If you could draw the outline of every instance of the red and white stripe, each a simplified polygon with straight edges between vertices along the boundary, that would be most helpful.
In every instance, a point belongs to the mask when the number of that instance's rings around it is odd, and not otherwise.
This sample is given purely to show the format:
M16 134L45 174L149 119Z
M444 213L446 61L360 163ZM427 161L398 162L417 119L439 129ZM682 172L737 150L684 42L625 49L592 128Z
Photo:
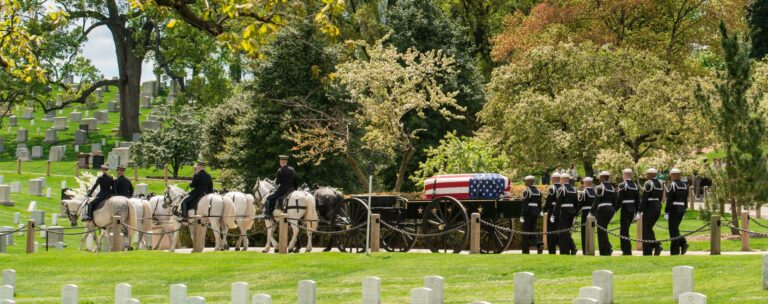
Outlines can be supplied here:
M450 196L456 199L461 200L470 199L469 187L470 185L470 180L478 174L452 174L448 175L439 175L428 178L424 182L424 194L423 198L429 200L443 196ZM508 178L502 175L505 183L505 197L509 197L511 187Z

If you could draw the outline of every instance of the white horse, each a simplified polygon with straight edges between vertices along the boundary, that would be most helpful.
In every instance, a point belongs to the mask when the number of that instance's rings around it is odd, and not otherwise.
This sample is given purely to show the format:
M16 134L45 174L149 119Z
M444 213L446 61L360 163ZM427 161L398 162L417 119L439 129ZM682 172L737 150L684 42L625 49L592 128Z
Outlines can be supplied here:
M196 215L201 215L203 222L209 224L214 233L215 245L215 250L225 250L226 239L222 239L222 235L216 231L238 228L235 219L234 203L227 197L214 193L203 196L199 201L195 210L188 210L188 217L191 218ZM180 204L187 195L185 191L174 185L168 185L164 197L164 201L165 205L174 208L180 209ZM171 240L172 245L177 243L178 239L178 229L183 225L177 217L171 217L174 229ZM171 251L174 251L173 246L171 246Z
M314 195L304 190L296 190L289 195L288 202L287 214L293 234L287 248L289 252L293 250L296 244L299 232L299 220L303 220L308 228L307 232L308 240L307 246L305 252L312 252L312 230L316 230L318 226L318 217ZM275 187L274 181L258 179L254 187L254 195L260 206L264 205L267 197L274 191ZM266 244L263 253L269 252L271 246L278 244L273 235L275 229L276 223L273 217L264 217L264 219L267 230ZM278 208L274 209L273 216L276 217L283 212Z
M246 233L253 227L254 219L256 212L256 208L254 204L255 199L253 195L235 191L233 192L228 192L223 195L233 201L235 209L235 220L240 232L239 237L235 244L235 251L247 251L249 244L249 240ZM228 233L225 229L223 239L227 241Z
M149 199L150 217L152 225L159 225L161 228L159 238L156 242L157 245L152 249L158 250L162 241L166 236L171 242L171 237L170 233L172 230L171 218L173 217L172 208L169 206L165 205L164 196L159 196L155 195ZM175 249L175 243L170 245L170 250L172 253Z
M121 216L125 224L136 228L137 217L136 210L127 197L115 196L106 200L103 207L93 212L93 220L85 223L85 230L90 233L84 234L81 239L80 251L86 249L87 238L91 236L96 246L95 251L100 251L103 238L108 235L107 231L111 230L117 233L121 232L124 236L122 244L122 250L132 250L131 241L134 231L123 226L119 227L112 227L112 220L113 216ZM77 225L78 219L85 215L86 209L85 204L93 200L93 198L85 198L79 195L70 200L64 200L61 202L73 227ZM96 238L95 232L97 229L101 230L100 236Z
M138 226L134 227L138 230L137 246L136 249L143 248L151 250L152 248L151 238L145 232L150 232L151 228L151 212L150 205L148 200L144 198L135 197L128 200L133 206L136 211L136 221Z

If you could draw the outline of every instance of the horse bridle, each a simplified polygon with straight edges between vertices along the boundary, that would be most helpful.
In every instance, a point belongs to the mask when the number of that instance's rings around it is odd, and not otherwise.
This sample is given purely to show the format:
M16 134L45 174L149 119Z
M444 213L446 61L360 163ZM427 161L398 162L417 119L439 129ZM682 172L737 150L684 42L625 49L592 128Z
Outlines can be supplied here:
M79 205L75 214L72 214L68 205L63 201L61 201L61 205L64 207L66 214L68 218L71 222L76 222L78 218L78 215L83 207L87 204L88 197L85 197L81 203Z
M166 191L164 195L164 201L163 208L173 207L175 199L170 198L170 194L169 196L170 189L166 189ZM178 196L179 202L180 202L189 194L185 193L183 194Z

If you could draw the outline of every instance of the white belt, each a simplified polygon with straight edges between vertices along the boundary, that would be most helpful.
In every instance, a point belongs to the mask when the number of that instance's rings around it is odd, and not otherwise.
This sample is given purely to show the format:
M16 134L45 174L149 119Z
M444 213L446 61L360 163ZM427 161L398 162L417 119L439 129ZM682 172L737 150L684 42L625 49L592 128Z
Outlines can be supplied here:
M612 206L612 204L610 203L602 203L598 205L598 208L608 206Z
M656 198L648 198L649 201L657 201L660 199Z
M539 206L535 203L529 203L528 206L533 207L537 207Z
M591 206L585 206L580 209L582 210L591 210Z
M573 208L573 204L564 204L560 206L562 207L560 208Z
M636 201L632 200L623 200L622 203L625 204L629 203L633 203Z
M678 206L684 206L686 205L685 202L673 202L673 205Z

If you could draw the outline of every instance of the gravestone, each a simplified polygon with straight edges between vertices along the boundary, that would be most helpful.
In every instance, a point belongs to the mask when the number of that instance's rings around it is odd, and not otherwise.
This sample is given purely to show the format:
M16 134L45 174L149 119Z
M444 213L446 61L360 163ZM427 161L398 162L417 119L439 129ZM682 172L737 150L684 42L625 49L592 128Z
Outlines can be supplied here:
M534 287L535 277L533 273L529 272L519 272L514 274L513 285L514 283L514 303L521 304L534 304Z
M135 191L135 195L142 195L142 194L146 197L148 194L148 184L142 183L140 183L136 185Z
M601 299L604 303L613 304L613 272L606 270L600 270L592 272L592 285L596 286L601 288L603 294Z
M82 121L79 125L78 130L80 130L88 132L89 130L89 125L87 124L83 124Z
M30 212L35 211L37 210L36 206L36 201L31 201L28 206L27 211Z
M10 194L11 190L9 185L1 184L0 185L0 205L5 206L12 206L16 205L10 200ZM16 221L15 224L19 224Z
M98 129L97 126L98 122L97 119L93 118L83 118L80 123L88 126L88 129L85 131L89 132L94 131Z
M141 101L140 107L146 109L151 108L152 98L153 97L147 96L142 96Z
M424 278L424 287L429 288L432 292L430 298L431 299L430 304L442 304L443 302L444 282L444 278L439 276L428 276Z
M97 143L93 143L92 145L91 143L91 153L97 152L101 152L101 144Z
M157 92L156 91L156 81L146 81L141 84L141 95L144 96L148 96L152 97L156 96Z
M119 111L118 103L115 101L109 101L107 104L107 111L110 112L114 113Z
M52 196L51 197L52 188L48 187L47 189L46 187L46 196L47 198L51 198Z
M231 284L231 304L248 304L249 296L248 283L242 282L236 282Z
M17 143L24 143L27 141L28 135L28 130L27 130L23 128L19 128L17 131Z
M31 155L32 159L37 159L42 158L43 154L43 147L41 146L33 146Z
M53 120L54 122L53 129L59 131L68 129L67 122L67 118L65 117L54 117Z
M17 116L13 115L12 115L10 116L9 117L9 125L10 127L14 127L18 126L18 120Z
M45 225L45 212L41 210L36 210L31 212L30 213L30 218L34 220L36 225L39 226Z
M89 162L90 154L84 153L79 153L78 156L78 167L81 168L89 168Z
M73 284L67 284L62 287L62 304L78 304L78 286Z
M362 282L362 304L381 304L381 279L377 277L365 277Z
M123 303L123 301L131 297L132 286L130 284L124 283L120 283L115 286L114 303L118 304L119 303Z
M14 299L14 286L8 285L0 285L0 300L12 300Z
M601 301L602 295L602 289L599 287L593 286L589 286L587 287L583 287L579 289L579 293L578 297L585 298L590 298L598 301L599 304L605 304L607 303Z
M48 247L53 247L58 243L63 243L63 235L64 231L63 227L59 226L52 226L47 228L48 234L47 232L48 242Z
M14 224L18 225L20 222L20 214L19 212L15 212L14 215ZM10 186L8 186L9 191L10 193Z
M106 146L106 138L102 138L101 141L101 146Z
M42 180L38 179L30 179L28 183L28 193L29 195L38 196L42 196L43 194L43 184Z
M69 114L69 121L74 122L81 122L82 118L82 114L83 113L74 111Z
M141 133L134 133L132 136L132 142L140 142L141 138Z
M21 159L23 161L28 161L30 160L30 156L29 151L27 148L17 148L16 153L16 157L17 159Z
M13 193L17 193L21 192L21 186L20 182L11 182L10 185L10 192Z
M175 284L170 286L170 304L183 304L186 302L187 294L187 289L186 285L180 284Z
M108 156L108 166L110 170L116 170L116 169L119 165L120 161L120 157L117 155L113 153L110 153Z
M44 143L53 143L57 141L58 141L56 129L50 128L45 131L45 136Z
M132 142L120 142L119 147L120 148L130 148L132 144Z
M297 304L316 304L316 282L311 280L303 280L298 282L298 299Z
M63 146L52 146L49 151L49 161L54 162L58 162L62 160L64 156L64 150Z
M144 130L156 130L160 128L161 126L161 122L156 120L147 120L141 122L141 129Z
M56 114L57 113L53 110L52 110L45 113L44 118L41 119L44 121L52 121Z
M114 154L118 156L119 158L119 164L123 166L127 166L130 160L130 148L128 147L121 147L119 148L113 148L111 153L109 155ZM130 143L128 143L129 145L130 147Z
M272 301L271 296L270 296L266 294L257 294L252 297L252 304L272 304Z
M572 304L596 304L600 303L596 300L591 298L587 298L579 297L572 301Z
M26 108L23 112L21 118L23 119L30 120L34 118L34 114L32 109Z
M99 111L94 112L94 118L96 118L98 124L107 124L109 123L109 119L108 112L103 110L99 110Z
M104 163L104 155L99 152L98 152L94 154L93 153L91 158L92 162L92 168L95 169L99 169Z
M679 299L679 303L682 304L706 304L707 302L707 298L704 294L692 292L688 292L680 295Z
M196 296L187 298L185 303L190 304L204 304L205 302L205 298L198 296Z
M432 291L428 288L415 288L411 290L411 304L428 304L432 303L431 300L431 295Z
M6 235L5 242L6 245L13 245L14 243L14 236L12 232L16 229L10 226L0 226L0 234L2 234Z
M82 145L87 143L88 137L88 132L81 130L77 130L75 133L75 144L78 145Z
M36 120L32 119L30 121L30 126L34 126L35 125L35 121Z
M15 282L16 284L16 271L12 269L4 269L2 273L2 284L0 285L6 285L11 286L15 288L16 287Z
M690 266L677 266L673 268L673 299L677 302L681 294L688 292L693 292L694 288L694 268Z

